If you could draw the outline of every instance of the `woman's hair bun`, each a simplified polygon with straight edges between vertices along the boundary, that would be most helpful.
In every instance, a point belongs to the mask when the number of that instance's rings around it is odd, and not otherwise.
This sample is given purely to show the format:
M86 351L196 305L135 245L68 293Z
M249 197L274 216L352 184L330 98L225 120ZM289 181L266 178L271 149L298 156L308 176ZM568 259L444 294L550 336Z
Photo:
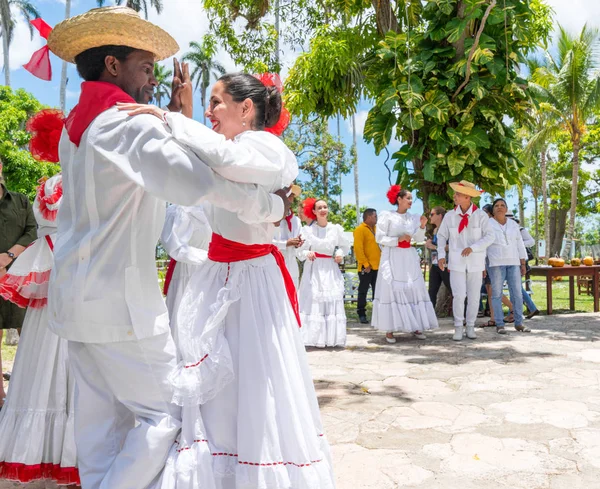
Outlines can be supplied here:
M267 93L265 103L265 127L269 128L275 126L279 120L281 115L282 107L282 99L281 94L278 89L274 86L266 86Z

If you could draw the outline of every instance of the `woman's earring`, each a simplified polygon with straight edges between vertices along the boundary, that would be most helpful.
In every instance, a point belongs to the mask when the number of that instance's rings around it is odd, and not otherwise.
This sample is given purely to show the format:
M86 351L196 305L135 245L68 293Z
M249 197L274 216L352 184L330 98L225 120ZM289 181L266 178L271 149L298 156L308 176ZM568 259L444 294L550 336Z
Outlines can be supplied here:
M242 126L246 126L246 122L244 121L242 121Z

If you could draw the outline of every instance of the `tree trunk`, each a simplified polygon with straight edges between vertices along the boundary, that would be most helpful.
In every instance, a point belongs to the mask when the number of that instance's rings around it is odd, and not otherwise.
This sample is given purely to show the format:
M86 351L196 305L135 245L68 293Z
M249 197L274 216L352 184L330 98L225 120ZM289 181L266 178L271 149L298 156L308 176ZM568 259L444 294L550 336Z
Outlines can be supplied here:
M565 233L568 209L551 209L549 212L550 220L549 218L550 234L550 246L546 249L550 251L547 254L547 258L553 257L557 255L560 255L562 247L562 243Z
M573 245L573 241L578 193L578 182L579 160L580 141L578 133L573 139L573 155L572 184L571 201L569 215L569 223L567 231L567 239L564 252L563 257L566 260L571 258L571 250Z
M545 219L544 226L544 238L546 245L546 261L551 255L549 254L550 246L550 224L548 203L547 180L547 159L546 148L544 147L541 152L540 158L541 162L542 195L543 203L543 210Z
M518 212L519 214L518 219L519 217L521 227L526 227L525 218L525 214L524 207L525 209L524 198L523 184L519 184L517 185L518 201Z
M206 125L206 102L207 86L203 86L202 88L201 97L201 102L203 109L203 115L202 113L203 120L203 124Z
M277 74L280 74L281 70L280 61L280 6L280 0L275 0L275 19L276 41L275 54L275 58L277 65Z
M329 182L329 170L328 166L329 162L328 159L325 159L323 165L323 182L324 192L323 197L326 201L328 200Z
M455 49L455 53L454 61L457 62L463 59L465 54L465 41L469 30L470 29L466 28L461 35L458 41L452 44ZM466 11L466 6L463 0L459 0L457 4L457 19L464 19Z
M354 184L355 190L356 212L356 226L360 225L361 215L360 211L359 196L359 174L358 165L357 142L356 127L355 114L352 117L352 126L353 144L353 148L355 157L354 166Z
M534 253L536 266L538 264L539 254L539 217L538 200L539 196L536 192L534 195L534 218L535 240L535 248Z
M342 207L342 172L338 169L339 185L340 189L339 200L339 205L340 211L341 213ZM337 118L337 130L338 142L341 142L341 130L340 125L341 121L341 117L338 113Z
M6 34L6 30L3 25L2 31L3 53L3 59L4 65L3 65L5 76L5 85L10 87L10 69L9 54L9 50L8 35Z
M380 36L384 37L388 31L399 32L400 28L390 0L371 0L376 16L376 23L378 32Z
M63 61L61 71L60 97L60 105L61 109L65 114L66 110L66 92L68 79L67 78L67 73L68 63L65 61ZM71 6L71 0L66 0L65 7L65 19L70 18Z

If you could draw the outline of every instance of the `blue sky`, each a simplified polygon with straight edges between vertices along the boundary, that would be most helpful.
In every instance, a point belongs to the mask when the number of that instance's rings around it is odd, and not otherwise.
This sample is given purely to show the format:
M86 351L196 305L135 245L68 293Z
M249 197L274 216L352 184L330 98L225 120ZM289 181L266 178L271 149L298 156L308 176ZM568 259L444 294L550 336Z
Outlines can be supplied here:
M25 23L21 20L17 25L15 38L11 47L11 83L13 88L23 88L32 93L43 103L52 106L58 106L61 63L59 59L52 55L53 78L52 82L45 82L37 79L20 67L26 63L33 52L45 43L37 34L31 40ZM376 156L372 146L362 141L362 130L370 105L366 100L359 105L357 116L359 170L360 184L360 204L382 210L390 208L385 196L388 186L388 173L384 166L386 155ZM150 13L150 20L160 25L174 36L184 52L191 40L199 40L208 30L208 24L199 0L165 0L164 12L159 16L154 13ZM591 26L600 27L600 0L548 0L556 12L556 18L568 29L576 33L586 22ZM52 26L64 19L64 0L32 0L41 13L44 20ZM76 104L79 91L80 80L73 66L70 66L67 99L67 110ZM352 172L342 179L343 193L342 197L343 203L354 203L354 184ZM73 0L71 14L76 15L96 6L96 0ZM283 76L293 63L298 53L284 47L283 61L284 67ZM342 140L349 146L352 144L351 121L343 121L341 125ZM219 56L228 71L233 71L237 68L222 51ZM198 93L195 103L195 118L201 120L202 110ZM400 147L401 143L395 140L390 146L390 154ZM422 204L417 199L413 208L414 212L422 212ZM336 124L333 120L330 127L333 133L336 134ZM509 203L511 208L515 205L513 197ZM0 66L3 59L0 55Z

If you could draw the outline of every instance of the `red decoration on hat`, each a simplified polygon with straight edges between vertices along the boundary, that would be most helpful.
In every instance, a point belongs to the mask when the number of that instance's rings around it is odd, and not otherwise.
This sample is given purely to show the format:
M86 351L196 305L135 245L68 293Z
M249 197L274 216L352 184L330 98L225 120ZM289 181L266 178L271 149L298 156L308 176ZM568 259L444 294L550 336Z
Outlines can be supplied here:
M291 117L289 112L282 103L282 107L280 117L276 124L271 127L266 127L264 130L277 136L281 136L289 124ZM252 75L256 78L266 87L274 86L281 94L283 91L283 85L279 75L275 73L264 73L262 74L258 74Z
M396 205L397 203L398 196L401 190L401 186L399 185L392 185L387 192L387 196L388 200L392 205Z
M304 215L308 218L314 220L318 219L317 218L316 214L314 212L314 208L316 203L318 199L314 198L308 198L304 200L302 204L303 210Z
M32 134L29 145L29 149L33 157L39 161L47 161L55 163L59 163L58 147L65 121L62 111L54 109L46 109L39 112L30 118L26 125L26 130Z
M34 52L29 62L23 66L24 68L35 76L45 81L50 81L52 77L52 71L49 53L49 48L47 45ZM43 39L47 39L52 29L43 19L39 18L29 21L38 31Z

